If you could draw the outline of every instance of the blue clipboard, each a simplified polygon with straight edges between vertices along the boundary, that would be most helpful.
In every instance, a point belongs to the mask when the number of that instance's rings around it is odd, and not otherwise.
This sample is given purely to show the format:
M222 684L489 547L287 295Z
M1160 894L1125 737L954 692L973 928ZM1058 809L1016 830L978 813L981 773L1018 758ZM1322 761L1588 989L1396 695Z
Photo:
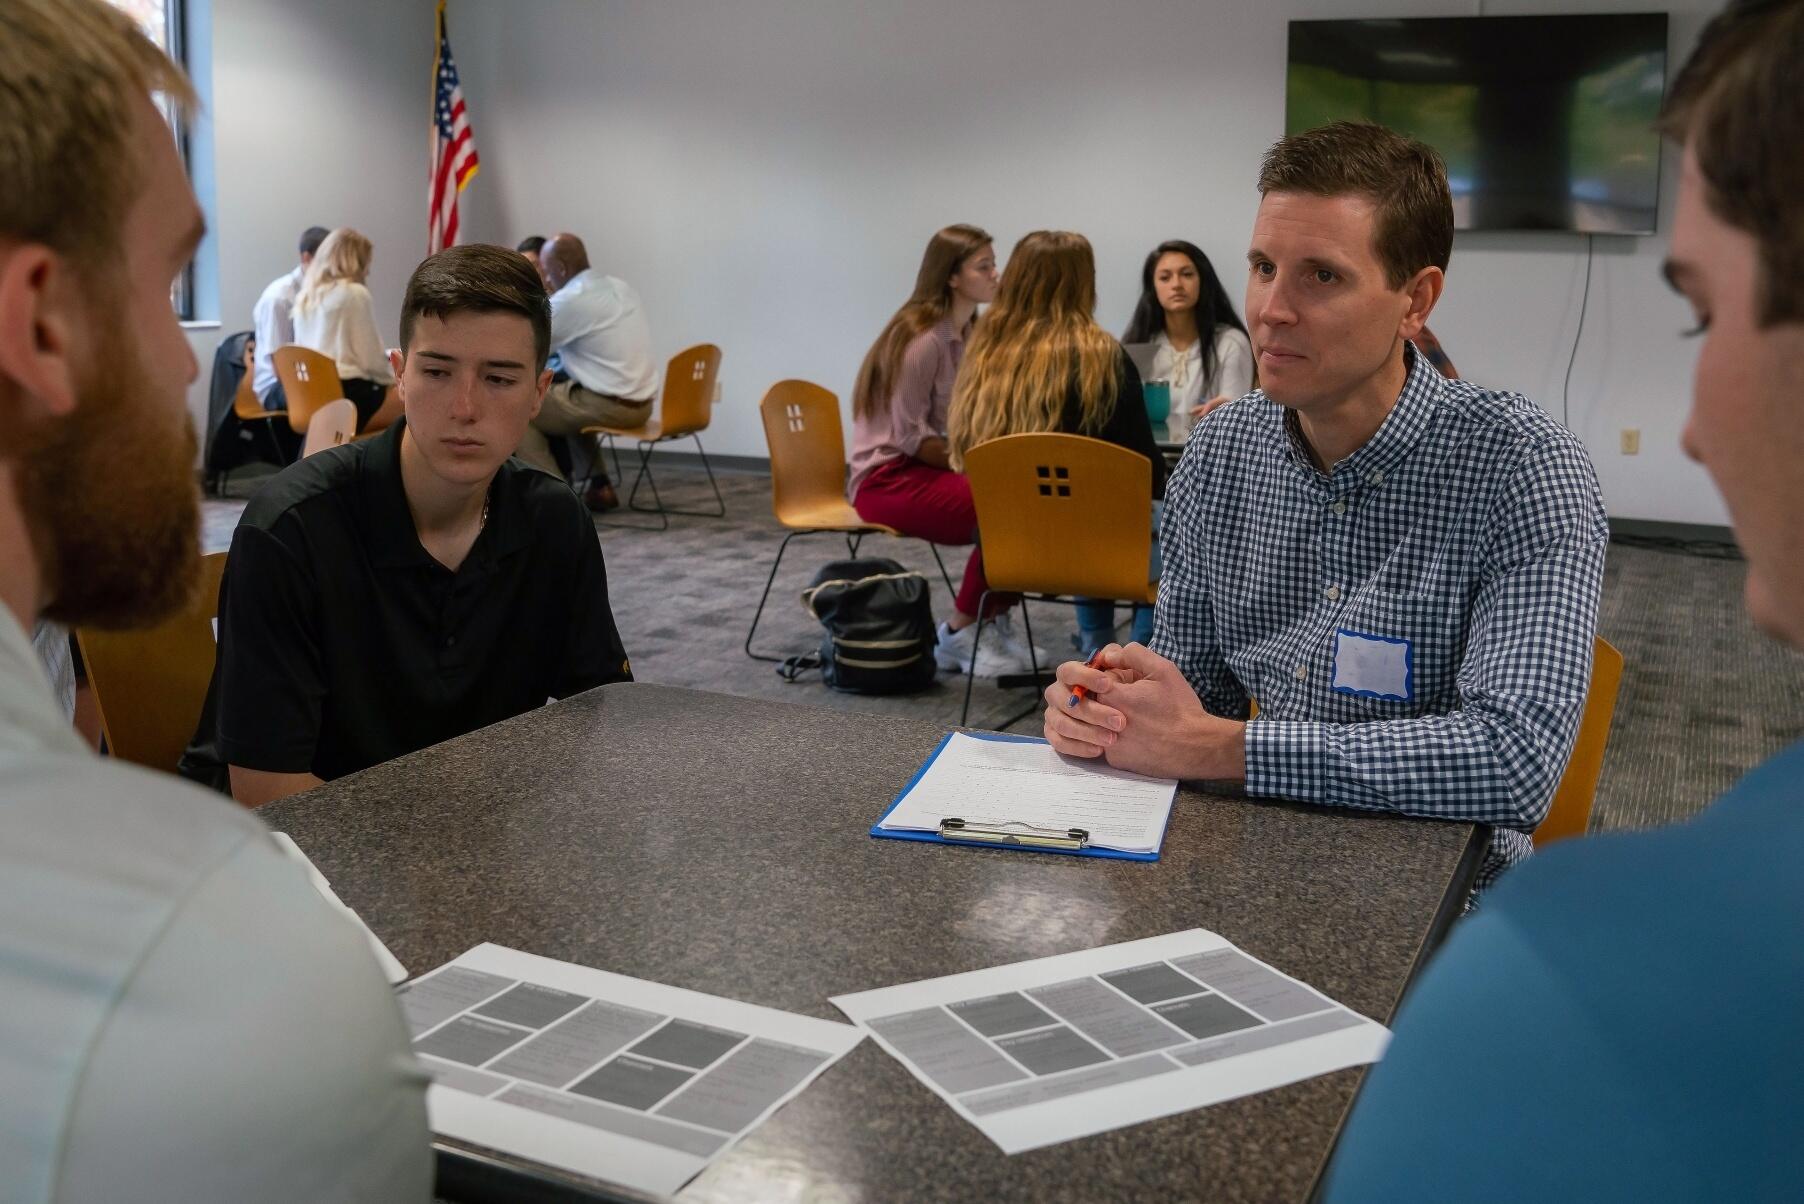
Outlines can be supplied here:
M890 830L881 828L882 819L888 817L915 786L957 733L983 740L1002 742L1046 744L1044 738L994 733L965 731L948 733L899 792L870 831L872 837L995 849L1010 849L1027 852L1151 862L1159 860L1166 830L1161 831L1158 849L1147 853L1131 852L1095 847L1068 849L1001 843L984 840L960 840L945 837L936 832L916 830ZM1166 823L1168 829L1170 816L1168 811Z

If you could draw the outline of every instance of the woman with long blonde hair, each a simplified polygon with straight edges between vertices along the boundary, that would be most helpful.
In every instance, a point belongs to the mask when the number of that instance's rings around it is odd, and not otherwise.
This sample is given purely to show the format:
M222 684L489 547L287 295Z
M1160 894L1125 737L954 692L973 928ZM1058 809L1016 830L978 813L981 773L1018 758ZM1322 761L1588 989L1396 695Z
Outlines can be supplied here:
M975 543L976 519L967 480L948 466L946 417L964 348L977 319L978 306L992 300L998 282L992 238L977 226L958 224L937 231L924 252L912 295L892 317L865 356L853 392L853 447L847 496L862 518L938 544L963 545ZM972 550L950 619L940 624L935 658L942 670L990 676L1028 671L1025 648L984 649L975 666L971 663L977 610L986 587L980 553ZM992 609L1007 609L1009 598L992 598Z
M294 341L334 360L344 392L358 410L358 428L362 430L387 399L395 377L375 321L372 298L365 283L373 256L371 240L352 228L344 227L333 230L320 245L305 273L293 305Z
M1091 244L1080 233L1039 231L1027 235L1014 247L994 303L970 343L955 390L948 423L951 465L961 469L966 451L989 440L1019 433L1058 432L1100 438L1144 455L1152 464L1154 552L1152 570L1156 577L1158 519L1164 493L1165 461L1153 437L1137 370L1121 345L1095 322L1095 262ZM1113 640L1113 605L1094 601L1078 607L1079 643L1085 655ZM1133 638L1143 643L1151 637L1152 608L1136 605Z

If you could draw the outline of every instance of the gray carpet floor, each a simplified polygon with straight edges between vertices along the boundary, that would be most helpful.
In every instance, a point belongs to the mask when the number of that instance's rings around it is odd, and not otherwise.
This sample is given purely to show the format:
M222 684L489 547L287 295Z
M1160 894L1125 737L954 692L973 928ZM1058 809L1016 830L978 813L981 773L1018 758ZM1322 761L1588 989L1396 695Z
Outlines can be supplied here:
M1626 669L1592 821L1593 831L1653 826L1692 816L1748 769L1804 734L1804 657L1780 648L1752 628L1742 607L1743 562L1616 544L1608 556L1599 631L1625 654ZM729 515L724 519L677 517L661 532L652 517L621 512L598 519L613 609L638 680L837 709L904 715L946 723L958 722L964 679L944 679L924 693L895 699L835 694L814 673L792 684L741 651L751 617L784 531L772 515L767 474L716 470ZM798 597L820 565L846 554L845 542L824 534L792 540L758 631L759 650L785 654L807 651L819 642L819 630ZM222 550L258 477L248 470L232 480L228 498L205 503L205 541L209 551ZM861 554L887 556L928 575L940 616L949 603L928 546L915 540L867 538ZM998 727L1034 700L1029 690L1005 691L980 678L973 693L971 726ZM658 481L668 504L697 509L713 503L700 469L680 465L658 468ZM1068 607L1034 604L1031 615L1036 644L1066 660L1073 623ZM964 561L963 549L944 549L947 566L956 582ZM1038 731L1031 718L1012 730Z

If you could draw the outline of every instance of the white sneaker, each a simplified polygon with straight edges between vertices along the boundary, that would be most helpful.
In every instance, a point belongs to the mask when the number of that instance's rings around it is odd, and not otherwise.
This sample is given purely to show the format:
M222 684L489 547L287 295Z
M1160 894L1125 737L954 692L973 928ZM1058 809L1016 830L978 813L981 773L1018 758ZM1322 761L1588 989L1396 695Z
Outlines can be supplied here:
M997 638L1007 656L1018 665L1017 673L1030 674L1036 661L1030 661L1030 650L1028 642L1017 630L1012 622L1012 613L1006 612L992 619L989 624L990 632L986 639ZM1034 644L1031 651L1041 670L1050 671L1057 665L1046 649Z
M943 673L963 675L971 665L977 627L975 622L955 633L943 621L938 627L935 654L936 664ZM980 677L995 677L1027 672L1026 667L1020 666L1000 647L993 630L986 633L983 643L977 647L975 674Z

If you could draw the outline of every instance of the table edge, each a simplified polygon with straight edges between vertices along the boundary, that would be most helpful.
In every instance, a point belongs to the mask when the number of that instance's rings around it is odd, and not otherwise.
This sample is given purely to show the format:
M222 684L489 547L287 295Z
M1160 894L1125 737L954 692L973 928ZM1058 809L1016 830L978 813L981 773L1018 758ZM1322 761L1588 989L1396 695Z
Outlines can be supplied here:
M1385 1021L1387 1027L1391 1026L1405 998L1429 960L1443 942L1461 912L1480 871L1489 848L1492 829L1489 825L1473 824L1466 845L1450 879L1440 905ZM1307 1199L1310 1204L1320 1204L1323 1188L1348 1119L1363 1089L1370 1065L1359 1068L1360 1078L1346 1104L1316 1170Z

